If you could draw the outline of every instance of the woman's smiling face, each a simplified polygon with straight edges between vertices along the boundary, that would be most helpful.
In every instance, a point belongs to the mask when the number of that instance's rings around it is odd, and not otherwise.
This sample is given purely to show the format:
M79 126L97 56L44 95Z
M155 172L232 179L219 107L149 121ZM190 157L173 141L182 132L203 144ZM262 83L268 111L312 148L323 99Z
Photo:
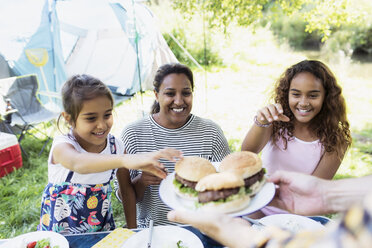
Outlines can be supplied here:
M325 96L325 90L323 86L321 81L312 74L308 72L301 72L294 77L291 82L290 86L288 100L289 98L289 106L291 110L294 115L297 122L304 123L308 123L321 111L323 103Z
M166 76L161 84L159 88L159 92L155 92L156 98L159 103L160 107L160 111L155 118L158 123L163 127L173 129L181 127L186 123L189 118L192 107L193 95L191 82L185 74L181 73L179 74L173 73Z

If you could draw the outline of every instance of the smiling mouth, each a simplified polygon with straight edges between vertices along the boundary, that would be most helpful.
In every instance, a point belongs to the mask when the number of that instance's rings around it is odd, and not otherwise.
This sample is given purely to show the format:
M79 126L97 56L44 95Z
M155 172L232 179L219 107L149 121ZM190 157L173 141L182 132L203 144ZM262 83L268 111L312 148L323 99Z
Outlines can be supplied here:
M297 112L298 111L301 113L308 113L312 110L310 109L301 109L297 108Z
M105 134L105 131L101 131L103 132L93 132L94 135L100 136Z
M177 113L181 113L185 108L172 108L173 111Z

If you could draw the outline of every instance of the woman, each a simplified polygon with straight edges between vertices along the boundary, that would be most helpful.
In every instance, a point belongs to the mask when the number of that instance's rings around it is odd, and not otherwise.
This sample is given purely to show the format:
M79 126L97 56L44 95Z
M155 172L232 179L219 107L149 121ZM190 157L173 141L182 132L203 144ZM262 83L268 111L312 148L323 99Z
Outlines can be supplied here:
M156 99L152 107L151 113L152 114L127 126L123 131L121 136L128 154L133 154L154 151L162 147L176 148L183 152L183 156L199 156L207 159L213 162L221 161L224 157L230 153L227 141L220 127L212 121L191 114L193 99L193 94L194 84L192 71L187 66L176 63L174 64L166 64L160 67L155 75L154 84L154 91ZM160 199L158 191L159 185L162 179L144 172L134 170L130 170L130 176L136 191L137 205L138 209L137 216L138 227L147 227L151 218L155 225L163 225L172 223L167 220L167 213L169 210ZM128 212L135 213L135 206L128 204L134 196L123 189L121 194ZM167 161L161 161L164 165L168 173L174 172L174 164ZM131 227L128 222L128 227Z

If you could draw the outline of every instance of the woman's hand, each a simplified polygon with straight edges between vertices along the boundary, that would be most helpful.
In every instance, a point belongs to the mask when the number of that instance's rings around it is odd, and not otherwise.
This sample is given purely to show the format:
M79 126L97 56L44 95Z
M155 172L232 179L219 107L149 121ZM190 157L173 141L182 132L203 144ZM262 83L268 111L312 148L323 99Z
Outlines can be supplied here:
M282 121L286 122L290 121L289 117L283 114L283 109L281 105L282 104L277 103L275 104L270 104L261 109L257 111L257 120L260 124L265 125L273 122L274 121Z
M140 174L140 179L139 179L144 186L146 187L150 185L159 185L163 178L161 178L150 173L146 172L142 172L141 176Z
M148 153L136 154L126 154L123 156L124 162L124 166L128 169L136 169L141 170L145 172L148 172L160 178L164 179L166 176L165 167L160 163L159 159L164 159L175 162L177 158L182 158L182 152L171 148L167 148L157 151Z

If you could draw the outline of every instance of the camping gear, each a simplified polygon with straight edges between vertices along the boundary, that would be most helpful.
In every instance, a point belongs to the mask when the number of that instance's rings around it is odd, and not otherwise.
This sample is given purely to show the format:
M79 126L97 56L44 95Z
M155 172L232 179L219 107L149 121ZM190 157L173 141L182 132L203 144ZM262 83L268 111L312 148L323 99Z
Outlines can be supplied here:
M36 74L41 83L39 93L40 99L47 107L51 101L58 105L62 105L54 95L59 95L63 83L71 76L75 74L90 74L98 78L108 85L115 95L121 96L125 95L130 96L137 92L152 89L152 81L157 68L164 63L177 62L176 58L167 45L156 24L156 20L152 13L144 4L129 0L118 1L100 0L76 0L72 1L52 0L16 1L8 1L0 10L0 22L9 24L0 27L0 53L4 56L10 67L12 72L17 75ZM27 9L27 11L18 11L18 8ZM4 67L1 71L6 71Z
M44 71L43 72L43 67L48 61L48 53L46 49L44 48L33 48L31 49L25 49L25 52L26 56L30 62L32 64L35 66L40 68L40 70L45 88L47 93L49 93L48 83L47 82ZM51 102L51 100L52 100L50 95L48 96Z
M41 154L46 145L51 139L51 134L48 134L47 130L43 130L39 127L35 127L39 124L50 122L56 119L59 114L59 110L56 112L51 111L44 106L40 101L37 96L39 85L36 75L25 75L27 76L13 77L0 79L0 102L4 102L0 106L5 105L5 99L10 99L11 107L15 110L12 116L10 124L4 121L5 128L2 131L14 134L19 134L18 142L21 142L25 135L32 129L46 138L44 145L40 152ZM22 152L27 155L25 151L22 148Z
M22 159L20 147L18 143L17 137L15 135L6 133L0 132L0 178L10 173L15 169L13 168L18 168L22 167Z

